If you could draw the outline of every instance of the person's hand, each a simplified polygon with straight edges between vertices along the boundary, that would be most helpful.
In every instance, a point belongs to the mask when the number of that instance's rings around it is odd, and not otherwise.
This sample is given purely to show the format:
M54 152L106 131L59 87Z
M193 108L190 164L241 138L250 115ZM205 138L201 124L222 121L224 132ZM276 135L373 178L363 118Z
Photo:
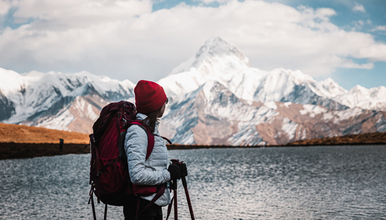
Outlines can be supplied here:
M188 175L187 168L187 167L185 163L179 163L176 165L178 165L180 169L181 177L184 177Z
M171 178L171 180L176 180L181 178L181 172L180 167L176 164L171 164L170 166L169 164L168 170L170 174Z

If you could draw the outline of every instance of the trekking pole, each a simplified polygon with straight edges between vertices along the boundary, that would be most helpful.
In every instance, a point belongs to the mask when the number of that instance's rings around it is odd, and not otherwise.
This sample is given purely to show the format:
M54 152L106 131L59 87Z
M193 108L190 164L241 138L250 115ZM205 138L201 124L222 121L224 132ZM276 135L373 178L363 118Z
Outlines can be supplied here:
M105 204L105 209L104 216L104 220L107 220L107 204Z
M177 220L178 219L177 208L177 185L176 188L174 190L174 220Z
M189 194L187 187L186 176L188 175L185 168L185 173L181 175L182 182L185 192L185 193L187 200L189 210L190 214L192 220L196 220L195 219L191 202ZM183 165L186 169L186 164L183 163L183 161L179 161L178 159L173 159L171 160L173 164L178 164ZM174 194L175 192L175 201L174 199L175 205L175 213L177 213L176 206L177 208L176 202L177 198L177 194L176 192L177 188L176 184L174 187L175 189ZM175 217L176 219L176 216Z
M187 184L185 176L183 176L182 179L183 186L185 191L185 193L187 200L190 213L191 217L192 220L196 220L195 219L192 206L189 194L187 187Z
M173 189L174 197L174 219L177 220L178 220L177 202L177 179L175 180L173 180L172 189ZM179 162L179 160L177 159L171 159L172 164L178 164Z
M93 195L93 190L92 187L89 193L90 196L88 204L89 202L89 205L91 200L92 205L93 219L96 220L96 215L94 202Z

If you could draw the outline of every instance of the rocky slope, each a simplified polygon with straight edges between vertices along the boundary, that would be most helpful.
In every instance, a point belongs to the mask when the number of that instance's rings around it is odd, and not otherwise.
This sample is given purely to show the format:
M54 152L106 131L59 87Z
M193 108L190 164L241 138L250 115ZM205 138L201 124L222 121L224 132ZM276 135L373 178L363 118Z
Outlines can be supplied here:
M88 153L90 152L88 135L80 133L40 128L31 126L7 124L0 123L0 159L6 159L27 158L43 156L50 156L67 154ZM64 143L62 147L59 146L60 140L62 138Z

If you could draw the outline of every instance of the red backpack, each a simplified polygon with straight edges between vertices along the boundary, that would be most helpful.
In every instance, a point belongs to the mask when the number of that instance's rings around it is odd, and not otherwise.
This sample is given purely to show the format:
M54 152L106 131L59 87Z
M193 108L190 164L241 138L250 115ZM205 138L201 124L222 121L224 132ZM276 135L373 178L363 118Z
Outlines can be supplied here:
M111 103L104 107L101 112L99 117L93 126L93 134L90 135L91 160L90 167L90 181L91 187L89 204L93 199L93 193L98 198L98 202L101 201L107 205L123 206L126 195L149 195L160 192L156 194L164 194L160 190L160 186L140 186L132 184L129 180L127 159L124 147L124 141L127 128L134 124L138 125L146 131L148 138L148 143L146 159L150 156L154 146L154 136L151 131L149 126L140 120L136 120L136 112L135 107L132 103L123 101ZM95 216L94 202L92 208Z

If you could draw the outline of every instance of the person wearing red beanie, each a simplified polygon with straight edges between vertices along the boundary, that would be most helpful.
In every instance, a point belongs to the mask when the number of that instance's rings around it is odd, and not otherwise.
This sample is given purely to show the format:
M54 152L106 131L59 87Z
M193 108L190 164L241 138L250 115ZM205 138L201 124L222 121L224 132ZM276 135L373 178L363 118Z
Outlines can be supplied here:
M151 81L142 80L140 81L139 81L134 89L136 106L138 112L146 114L154 111L157 110L163 106L167 100L166 94L165 93L163 87L156 83Z
M135 97L135 101L137 112L143 114L147 116L146 121L150 127L153 132L155 131L155 127L158 120L158 118L162 117L165 109L165 107L168 101L167 97L162 86L152 81L140 80L134 89Z
M171 180L175 180L180 178L181 172L180 168L174 164L169 165L168 153L165 141L160 135L158 131L158 119L163 116L168 100L163 88L158 83L144 80L139 81L134 89L135 97L135 101L137 112L136 118L143 121L147 124L154 135L154 146L150 156L146 159L146 155L148 143L147 133L142 128L137 125L133 125L128 128L126 133L124 146L127 158L130 179L133 184L140 185L146 185L153 186L165 184ZM167 189L154 203L151 202L156 195L141 196L139 201L135 196L127 197L123 211L126 220L136 219L137 207L142 210L138 220L162 220L162 206L167 206L170 202L170 190Z

